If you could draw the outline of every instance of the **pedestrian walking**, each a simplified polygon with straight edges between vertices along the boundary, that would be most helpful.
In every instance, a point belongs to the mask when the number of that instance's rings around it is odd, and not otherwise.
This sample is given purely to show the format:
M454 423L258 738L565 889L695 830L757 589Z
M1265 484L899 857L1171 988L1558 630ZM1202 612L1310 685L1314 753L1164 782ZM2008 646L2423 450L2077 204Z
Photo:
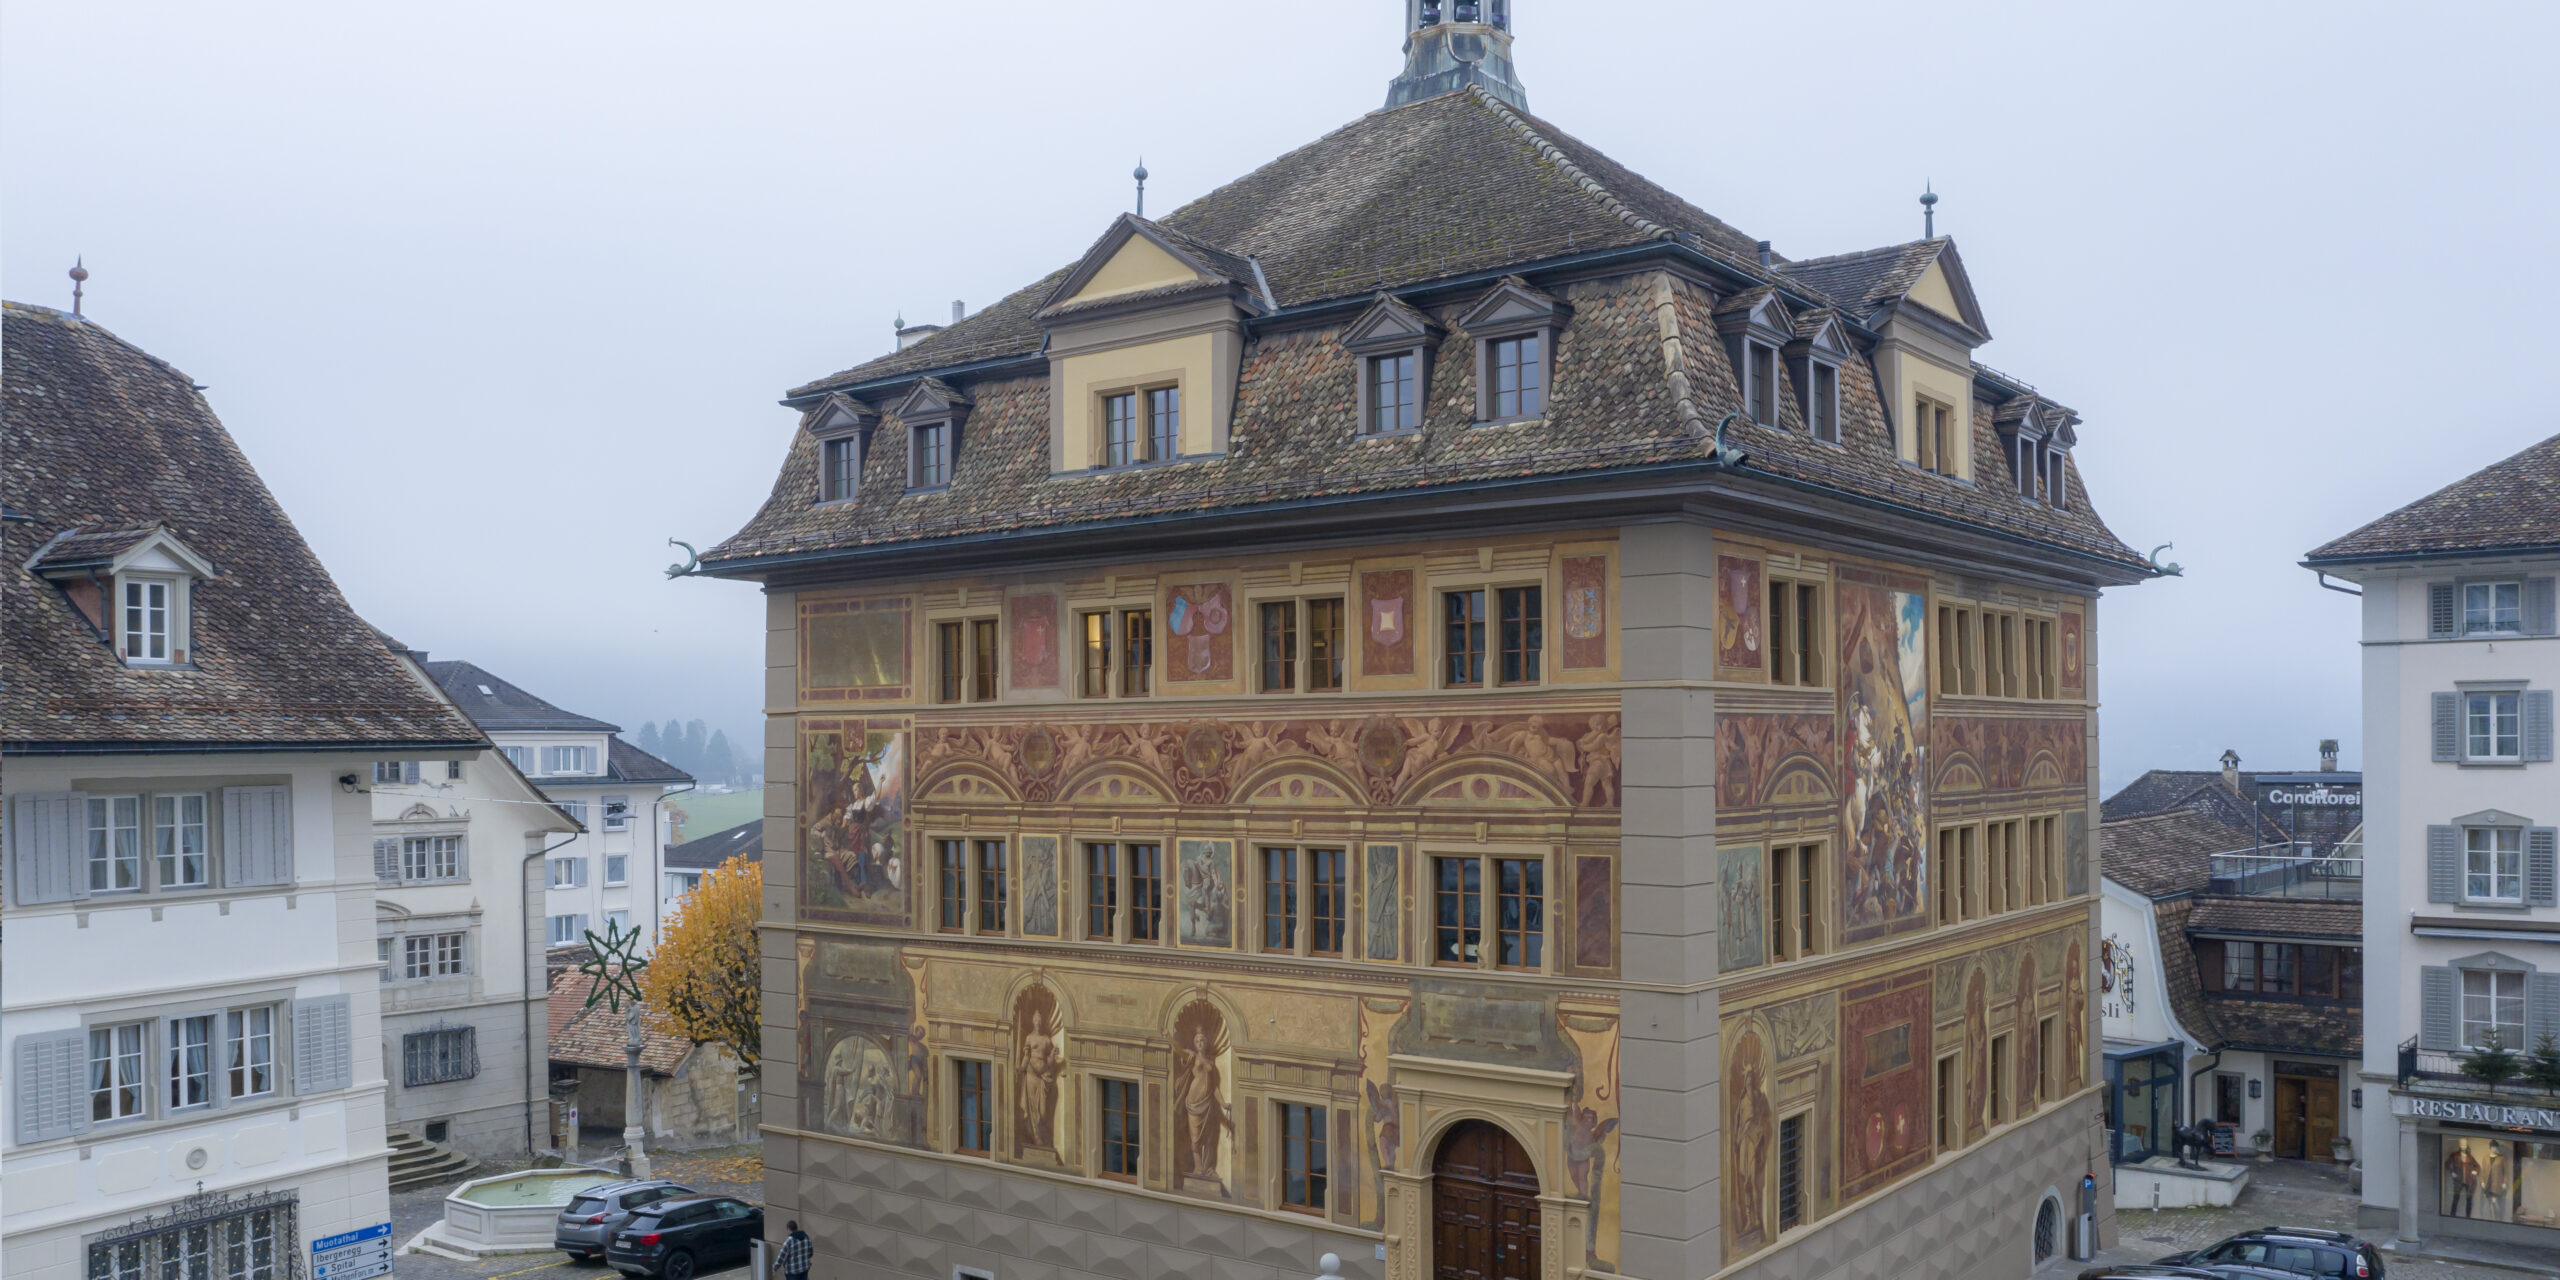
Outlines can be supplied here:
M810 1238L796 1221L787 1222L787 1233L781 1248L778 1261L779 1269L788 1280L806 1280L810 1270L813 1250Z

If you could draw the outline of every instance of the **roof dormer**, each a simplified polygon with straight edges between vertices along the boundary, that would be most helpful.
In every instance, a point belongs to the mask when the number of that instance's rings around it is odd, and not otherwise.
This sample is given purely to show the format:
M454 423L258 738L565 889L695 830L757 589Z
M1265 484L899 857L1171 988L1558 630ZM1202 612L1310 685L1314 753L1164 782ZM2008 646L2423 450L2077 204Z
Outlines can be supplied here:
M1445 330L1432 319L1391 295L1381 293L1368 309L1344 331L1341 341L1357 360L1357 430L1362 435L1389 436L1419 431L1431 376L1430 367Z
M1781 428L1782 379L1779 372L1781 351L1796 340L1796 320L1774 288L1761 285L1736 295L1715 308L1712 317L1725 344L1742 393L1743 412L1755 423L1773 429Z
M28 569L58 586L99 638L129 666L183 666L191 662L192 591L197 583L218 576L214 565L159 522L152 525L69 529L58 535L31 558Z
M1815 438L1833 444L1841 443L1841 371L1858 352L1846 326L1837 313L1826 309L1806 312L1796 318L1795 338L1781 349L1806 431Z
M2001 450L2009 465L2011 479L2021 498L2058 509L2068 507L2067 454L2076 443L2076 413L2033 394L2020 394L2002 404L1992 415Z
M1973 425L1972 358L1974 350L1990 340L1987 326L1952 240L1938 239L1911 244L1891 276L1897 287L1879 291L1876 362L1880 393L1895 431L1899 456L1915 468L1957 479L1973 481Z
M1474 343L1477 380L1476 422L1487 423L1539 418L1545 414L1554 381L1554 352L1557 337L1570 315L1564 303L1515 276L1502 278L1487 294L1458 318L1458 325Z
M849 501L858 496L861 474L873 429L879 421L879 415L869 404L840 393L832 393L804 415L804 427L816 442L819 452L818 503Z
M928 492L942 490L950 484L961 447L961 431L973 400L940 379L928 376L921 379L893 411L906 432L908 492Z
M1244 320L1278 309L1261 267L1253 261L1137 215L1121 215L1046 297L1040 311L1051 364L1051 462L1053 472L1106 471L1224 455L1241 364Z

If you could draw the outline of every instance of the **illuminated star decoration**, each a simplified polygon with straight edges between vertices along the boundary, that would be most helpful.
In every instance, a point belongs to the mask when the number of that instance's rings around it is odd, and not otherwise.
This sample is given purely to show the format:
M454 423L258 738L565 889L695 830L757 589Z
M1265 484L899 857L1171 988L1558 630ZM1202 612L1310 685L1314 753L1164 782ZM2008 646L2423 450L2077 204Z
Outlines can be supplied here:
M601 938L590 929L584 934L593 956L578 969L593 979L585 1007L591 1008L602 999L614 1013L621 1013L620 1004L626 996L636 1006L642 1002L642 993L636 977L649 963L646 957L635 954L635 948L642 934L635 928L626 932L615 921L609 920L607 933Z

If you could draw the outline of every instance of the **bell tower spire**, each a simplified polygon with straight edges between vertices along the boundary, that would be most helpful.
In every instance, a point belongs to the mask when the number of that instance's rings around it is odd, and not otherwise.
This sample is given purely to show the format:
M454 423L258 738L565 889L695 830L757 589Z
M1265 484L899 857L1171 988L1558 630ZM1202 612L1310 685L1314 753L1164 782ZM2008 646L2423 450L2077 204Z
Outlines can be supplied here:
M1526 111L1525 92L1512 62L1511 0L1401 0L1407 11L1406 68L1392 83L1386 104L1390 108L1463 90L1479 84L1499 100Z

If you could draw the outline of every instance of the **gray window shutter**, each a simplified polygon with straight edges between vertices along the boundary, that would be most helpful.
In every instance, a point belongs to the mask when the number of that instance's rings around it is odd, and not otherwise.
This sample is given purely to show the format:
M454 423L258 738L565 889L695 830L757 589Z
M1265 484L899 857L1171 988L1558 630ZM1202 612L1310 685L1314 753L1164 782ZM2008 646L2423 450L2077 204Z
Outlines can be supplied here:
M2549 1036L2560 1042L2560 973L2537 973L2528 975L2528 989L2526 1034L2527 1042L2523 1049L2529 1052L2543 1036Z
M350 997L343 995L297 1000L293 1004L294 1032L295 1094L300 1096L346 1089L352 1085L351 1027Z
M80 857L82 796L76 792L22 794L8 799L5 828L7 850L6 875L18 906L75 900L86 896L85 865Z
M384 837L373 840L374 867L378 883L398 884L401 878L400 857L400 840L395 837Z
M402 767L402 781L407 784L417 784L420 780L420 763L415 760L403 762Z
M79 1028L66 1031L20 1035L16 1040L13 1068L15 1142L25 1144L72 1136L87 1132L89 1107L86 1089L87 1033Z
M2456 1019L2454 970L2448 966L2426 966L2421 969L2420 1045L2424 1048L2438 1050L2454 1050L2458 1031Z
M2554 760L2554 691L2545 689L2524 691L2521 700L2522 722L2522 758L2529 762L2548 762Z
M2428 901L2432 903L2460 903L2463 899L2463 874L2460 832L2456 827L2435 824L2427 829L2428 885Z
M2428 584L2428 634L2431 639L2450 638L2457 634L2459 624L2455 583L2444 582Z
M2523 584L2523 629L2526 634L2547 636L2560 633L2560 618L2555 616L2555 593L2555 579L2551 577L2527 578Z
M2525 835L2525 896L2527 905L2541 907L2560 906L2560 828L2530 828Z
M2431 695L2432 729L2432 759L2436 762L2458 762L2460 758L2458 699L2454 692L2436 692Z
M223 851L225 883L232 886L262 886L291 884L293 867L289 789L282 786L224 788L223 793L225 847Z

